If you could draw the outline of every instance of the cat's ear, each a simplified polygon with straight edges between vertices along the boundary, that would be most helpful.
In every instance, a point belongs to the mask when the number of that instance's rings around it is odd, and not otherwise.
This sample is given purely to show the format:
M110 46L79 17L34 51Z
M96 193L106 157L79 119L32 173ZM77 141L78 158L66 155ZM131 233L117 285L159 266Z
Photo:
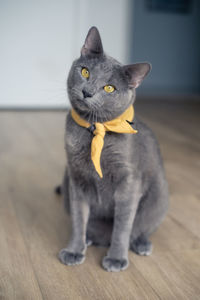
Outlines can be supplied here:
M136 88L140 85L145 76L150 72L151 68L151 64L147 63L135 63L137 64L127 65L123 66L124 71L128 79L129 86Z
M100 35L98 29L95 27L91 27L89 31L85 40L85 42L81 50L81 56L96 57L101 56L103 53L103 48Z

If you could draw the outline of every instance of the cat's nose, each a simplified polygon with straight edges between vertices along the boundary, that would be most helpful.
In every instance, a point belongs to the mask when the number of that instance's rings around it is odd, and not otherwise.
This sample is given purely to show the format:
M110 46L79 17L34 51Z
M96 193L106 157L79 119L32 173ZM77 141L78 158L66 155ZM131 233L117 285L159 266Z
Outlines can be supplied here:
M91 97L93 97L91 96L93 95L88 92L84 90L82 90L82 91L84 98Z

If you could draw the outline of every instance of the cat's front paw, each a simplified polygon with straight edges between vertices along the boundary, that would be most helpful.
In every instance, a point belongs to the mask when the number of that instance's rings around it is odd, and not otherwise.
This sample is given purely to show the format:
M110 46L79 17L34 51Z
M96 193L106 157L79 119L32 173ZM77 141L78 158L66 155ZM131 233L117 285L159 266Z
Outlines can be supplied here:
M129 264L127 259L121 258L123 259L117 259L106 256L103 259L102 264L103 268L108 271L111 272L118 272L124 270L128 267L128 263Z
M83 263L85 259L85 255L84 255L80 253L76 253L70 252L65 248L60 251L58 256L61 262L66 265L77 265Z

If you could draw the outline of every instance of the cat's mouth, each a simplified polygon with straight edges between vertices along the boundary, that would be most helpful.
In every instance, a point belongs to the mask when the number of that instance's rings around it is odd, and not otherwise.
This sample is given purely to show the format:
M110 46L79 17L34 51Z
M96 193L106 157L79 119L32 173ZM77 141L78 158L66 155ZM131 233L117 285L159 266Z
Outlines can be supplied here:
M76 97L73 102L77 107L78 108L83 111L87 111L87 112L91 110L92 110L92 106L89 100L90 99L84 98Z

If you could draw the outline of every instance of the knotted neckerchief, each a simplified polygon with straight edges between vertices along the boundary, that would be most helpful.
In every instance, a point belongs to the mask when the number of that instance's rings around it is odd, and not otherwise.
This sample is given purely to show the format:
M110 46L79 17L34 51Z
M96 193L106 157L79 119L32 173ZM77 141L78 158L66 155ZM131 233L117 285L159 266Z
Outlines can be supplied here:
M94 123L95 127L94 131L93 132L94 136L91 143L91 158L93 162L95 168L100 177L102 178L103 176L100 163L100 158L104 143L104 138L106 131L109 131L119 133L127 133L136 134L137 130L133 129L131 125L134 117L134 109L132 104L125 112L116 118L110 121L107 121L103 123L99 123L99 122ZM74 109L71 110L71 115L75 122L79 125L86 128L90 128L92 125L83 119L78 115Z

